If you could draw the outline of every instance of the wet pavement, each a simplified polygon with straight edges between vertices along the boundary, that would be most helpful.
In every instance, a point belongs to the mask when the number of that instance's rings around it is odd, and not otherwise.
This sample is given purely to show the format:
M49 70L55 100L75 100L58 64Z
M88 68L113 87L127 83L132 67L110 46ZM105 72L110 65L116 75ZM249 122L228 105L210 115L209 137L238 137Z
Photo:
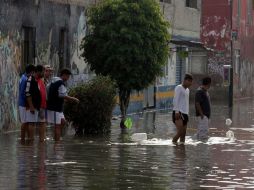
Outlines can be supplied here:
M33 145L20 145L19 140L19 133L2 134L0 138L0 150L1 154L0 169L0 189L87 189L91 190L104 189L140 189L195 189L254 189L254 101L250 100L236 103L233 110L229 110L226 105L219 105L213 106L213 113L210 124L210 138L205 142L195 141L195 117L191 116L187 134L186 144L174 146L171 142L175 129L171 119L171 113L167 111L148 112L132 115L134 123L132 129L123 134L118 126L120 121L115 119L112 123L112 131L109 136L99 137L88 137L80 138L74 137L74 131L68 127L60 143L55 144L52 138L52 131L48 128L48 140L44 143L38 143L38 138ZM148 133L148 140L137 143L129 141L131 134L141 132ZM234 138L227 138L225 133L229 130L234 131ZM231 117L233 122L230 127L225 125L225 119Z

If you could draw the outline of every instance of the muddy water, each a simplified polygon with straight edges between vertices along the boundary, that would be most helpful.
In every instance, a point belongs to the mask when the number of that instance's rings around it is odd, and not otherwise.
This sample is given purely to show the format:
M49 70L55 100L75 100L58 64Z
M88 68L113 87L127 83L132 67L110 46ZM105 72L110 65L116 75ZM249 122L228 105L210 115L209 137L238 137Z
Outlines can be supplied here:
M192 116L187 135L186 144L175 146L171 142L175 129L171 121L171 116L169 111L140 113L132 116L134 123L130 131L122 133L118 126L119 120L113 120L111 135L105 137L73 138L73 130L69 128L60 143L55 144L52 138L52 131L48 129L48 140L43 144L36 142L32 145L20 145L17 132L1 135L0 142L1 159L0 164L0 189L99 189L204 189L241 189L245 188L254 189L254 107L252 101L237 103L232 111L221 105L213 106L213 115L210 124L210 138L205 142L200 142L195 139L195 117ZM130 141L130 134L144 132L148 134L148 140L137 143ZM234 132L235 139L226 139L226 133L229 129ZM233 121L231 127L225 126L225 119L231 116Z

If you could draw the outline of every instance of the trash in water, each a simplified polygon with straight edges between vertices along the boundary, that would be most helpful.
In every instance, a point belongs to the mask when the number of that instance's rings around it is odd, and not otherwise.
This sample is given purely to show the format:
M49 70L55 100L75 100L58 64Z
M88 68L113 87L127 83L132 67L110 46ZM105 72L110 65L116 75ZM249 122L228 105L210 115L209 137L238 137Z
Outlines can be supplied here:
M137 142L138 141L147 140L147 134L145 133L133 133L135 134L131 135L131 141Z
M229 126L232 124L232 120L228 118L227 120L226 118L226 125Z
M229 138L231 140L235 139L234 138L234 132L230 130L228 132L227 130L226 137Z

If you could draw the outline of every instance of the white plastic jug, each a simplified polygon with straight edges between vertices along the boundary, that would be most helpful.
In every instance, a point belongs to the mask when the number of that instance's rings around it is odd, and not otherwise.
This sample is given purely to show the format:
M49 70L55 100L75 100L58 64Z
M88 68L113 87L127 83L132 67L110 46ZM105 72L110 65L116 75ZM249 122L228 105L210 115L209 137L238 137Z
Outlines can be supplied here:
M226 137L229 138L231 140L235 139L234 138L234 132L230 130L228 132L227 130Z
M227 120L226 118L226 125L229 126L232 124L232 120L228 118Z
M147 140L147 134L145 133L135 133L131 135L131 141L138 142L138 141Z

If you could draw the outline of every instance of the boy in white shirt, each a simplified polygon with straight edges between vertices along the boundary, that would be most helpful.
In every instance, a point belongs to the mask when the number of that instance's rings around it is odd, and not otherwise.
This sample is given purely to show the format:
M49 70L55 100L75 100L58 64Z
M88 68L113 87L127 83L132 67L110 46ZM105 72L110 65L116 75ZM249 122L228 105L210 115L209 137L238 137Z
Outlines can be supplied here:
M172 120L174 123L177 129L177 133L173 138L172 142L173 142L175 145L180 137L180 142L183 143L185 142L186 130L188 121L189 109L189 88L192 84L193 78L191 74L185 74L184 80L182 84L176 86L175 88L175 92L173 102L173 109Z

